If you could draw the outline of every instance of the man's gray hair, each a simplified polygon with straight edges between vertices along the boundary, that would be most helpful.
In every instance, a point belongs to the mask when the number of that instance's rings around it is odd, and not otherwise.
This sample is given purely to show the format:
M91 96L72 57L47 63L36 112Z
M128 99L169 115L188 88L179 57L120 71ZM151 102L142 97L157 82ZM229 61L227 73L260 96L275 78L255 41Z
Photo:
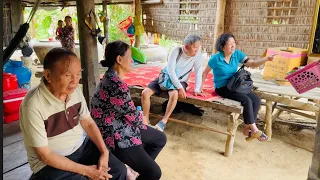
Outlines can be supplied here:
M200 36L192 34L190 34L186 36L184 40L184 45L190 45L196 43L196 42L201 40Z

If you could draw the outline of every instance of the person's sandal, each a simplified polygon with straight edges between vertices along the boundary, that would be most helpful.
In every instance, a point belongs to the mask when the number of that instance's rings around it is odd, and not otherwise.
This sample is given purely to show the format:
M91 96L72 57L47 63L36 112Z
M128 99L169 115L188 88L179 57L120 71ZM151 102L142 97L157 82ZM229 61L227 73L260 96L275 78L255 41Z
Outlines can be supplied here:
M254 132L249 133L249 135L246 139L246 141L250 142L251 141L255 139L259 140L260 142L264 142L268 141L268 136L266 136L262 131L258 131L256 132L252 133Z
M166 127L166 125L161 119L154 127L158 130L162 132L163 132Z

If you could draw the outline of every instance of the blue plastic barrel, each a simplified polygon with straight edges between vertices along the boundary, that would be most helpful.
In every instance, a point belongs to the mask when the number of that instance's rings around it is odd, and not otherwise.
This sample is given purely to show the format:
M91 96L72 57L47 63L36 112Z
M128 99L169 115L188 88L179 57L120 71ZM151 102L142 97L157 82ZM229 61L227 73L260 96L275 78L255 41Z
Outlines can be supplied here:
M17 76L18 82L20 88L31 88L30 83L32 72L30 69L25 66L22 65L24 64L20 61L18 61L8 60L8 61L4 66L4 72L14 74Z

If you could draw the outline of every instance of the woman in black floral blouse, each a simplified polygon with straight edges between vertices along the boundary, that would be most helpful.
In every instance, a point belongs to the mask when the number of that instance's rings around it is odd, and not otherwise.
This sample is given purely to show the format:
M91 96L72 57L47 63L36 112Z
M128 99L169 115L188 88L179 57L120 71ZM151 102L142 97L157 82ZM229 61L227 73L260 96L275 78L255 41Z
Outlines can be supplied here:
M102 134L108 148L123 162L128 165L134 170L140 174L137 179L140 180L159 180L161 176L161 170L157 163L154 161L166 143L166 136L161 132L143 124L142 121L143 117L142 112L137 110L131 98L128 85L122 80L126 73L128 73L132 68L133 61L131 55L131 50L129 45L121 41L115 41L108 44L105 50L105 60L101 61L101 65L108 68L95 92L91 102L91 114L98 126Z

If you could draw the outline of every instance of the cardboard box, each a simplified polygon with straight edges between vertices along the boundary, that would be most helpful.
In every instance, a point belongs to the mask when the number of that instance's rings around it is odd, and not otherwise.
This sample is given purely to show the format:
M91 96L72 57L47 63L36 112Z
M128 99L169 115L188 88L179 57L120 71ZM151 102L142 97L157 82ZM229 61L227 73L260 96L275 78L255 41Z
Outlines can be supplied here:
M320 54L312 54L308 56L307 64L311 64L313 62L320 60Z
M279 85L290 85L290 83L284 78L286 77L288 72L289 72L295 67L303 66L306 65L307 61L307 55L308 51L309 50L305 49L290 47L277 47L275 48L268 48L264 53L262 56L264 57L268 55L272 55L277 54L272 62L266 62L264 67L263 78L265 80L272 80L276 81Z

